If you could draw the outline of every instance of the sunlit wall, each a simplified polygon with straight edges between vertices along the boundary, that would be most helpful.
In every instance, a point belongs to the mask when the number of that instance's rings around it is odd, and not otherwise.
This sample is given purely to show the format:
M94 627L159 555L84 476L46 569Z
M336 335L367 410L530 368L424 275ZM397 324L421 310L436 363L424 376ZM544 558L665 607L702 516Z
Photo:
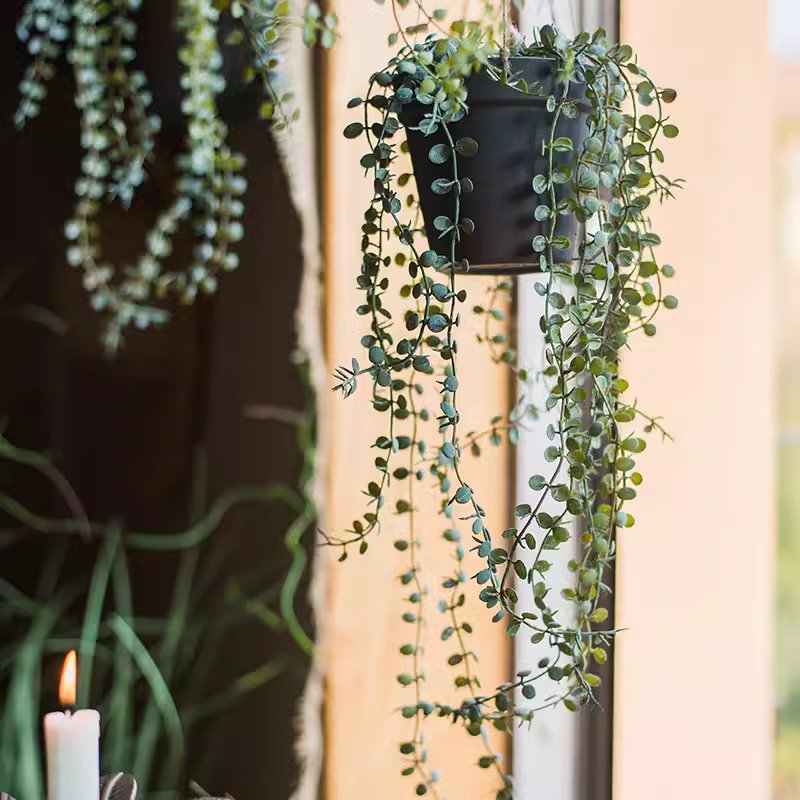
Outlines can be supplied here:
M772 111L773 77L768 1L678 0L661 3L622 0L622 32L656 80L678 89L678 100L669 108L682 133L669 148L668 169L688 181L678 200L653 212L654 226L663 237L662 258L677 268L672 289L681 303L673 315L659 320L659 336L638 346L624 363L642 408L663 416L676 442L647 448L643 472L647 476L636 501L637 528L620 538L617 580L617 624L628 629L617 641L615 695L615 798L628 800L769 800L772 782L773 698L773 589L775 521L774 292L772 151L774 124Z

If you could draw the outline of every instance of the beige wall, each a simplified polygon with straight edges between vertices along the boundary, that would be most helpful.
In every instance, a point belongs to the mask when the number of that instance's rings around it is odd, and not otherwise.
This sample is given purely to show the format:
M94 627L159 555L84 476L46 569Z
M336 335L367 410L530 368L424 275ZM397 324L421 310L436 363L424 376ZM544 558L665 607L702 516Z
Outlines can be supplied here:
M400 777L399 741L410 736L410 723L398 714L399 706L413 702L413 690L400 688L394 676L408 670L409 660L398 653L398 647L409 638L409 625L400 620L405 592L397 578L407 561L391 544L402 535L403 517L390 520L364 557L352 552L347 563L330 565L326 636L327 695L325 797L330 800L392 799L413 796L414 779ZM362 96L370 73L386 64L390 54L385 40L391 24L391 8L368 0L341 0L333 4L341 20L342 39L328 57L325 73L326 93L324 156L327 336L330 362L347 364L352 355L363 356L359 341L364 326L353 310L361 300L354 286L360 263L360 224L371 195L371 182L357 164L364 144L343 139L340 131L357 116L344 107L352 96ZM327 408L331 447L327 528L342 532L363 509L361 490L372 476L373 452L367 448L381 430L369 406L368 384L364 381L355 395L345 400L331 394ZM462 696L452 689L453 671L445 662L453 647L440 641L442 616L437 607L442 576L453 572L452 550L441 538L442 520L435 512L438 492L427 480L417 491L421 513L418 537L423 541L423 578L429 590L427 645L427 696L454 703ZM426 725L431 754L431 767L441 772L445 796L468 800L488 797L496 782L491 772L472 767L482 752L480 742L446 721L431 718ZM463 386L469 387L461 399L465 430L483 426L507 401L506 380L491 366L462 324L460 373ZM484 686L491 687L509 676L510 646L501 626L492 625L484 606L473 602L468 618L478 624L471 643L478 652ZM482 485L483 496L493 498L494 526L508 518L509 470L507 452L496 451L468 470L471 482ZM471 301L479 298L487 283L472 277L466 285ZM436 399L429 391L428 406Z
M770 796L773 508L774 503L773 438L772 258L770 76L767 1L677 0L659 3L623 0L622 38L633 46L651 75L680 92L672 114L682 133L668 148L669 171L688 179L679 200L653 214L664 241L662 256L678 268L674 288L682 304L662 317L657 338L643 342L625 362L635 396L650 413L665 414L677 443L651 446L646 459L646 482L636 503L637 527L622 536L618 569L618 623L631 629L620 636L617 653L615 738L617 800L765 800Z

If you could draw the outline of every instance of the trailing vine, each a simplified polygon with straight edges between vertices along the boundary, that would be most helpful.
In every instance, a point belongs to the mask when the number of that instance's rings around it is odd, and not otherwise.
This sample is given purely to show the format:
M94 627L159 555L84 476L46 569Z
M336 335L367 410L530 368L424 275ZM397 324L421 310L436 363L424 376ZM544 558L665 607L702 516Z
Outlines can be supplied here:
M400 649L415 661L400 683L414 687L415 699L402 713L414 722L413 736L400 749L410 760L403 774L417 774L416 794L438 791L421 735L422 721L433 714L461 722L470 734L484 737L487 749L478 766L498 770L498 800L513 798L513 780L489 744L488 729L510 730L514 723L530 723L538 711L560 704L571 710L592 702L601 680L594 667L605 662L616 631L604 625L608 618L606 574L616 554L615 532L636 522L627 507L643 479L636 462L651 431L667 436L659 421L640 410L621 371L620 357L638 331L653 336L657 311L678 305L663 284L675 271L655 255L660 239L647 215L650 204L670 197L681 182L663 175L661 141L679 134L665 108L677 95L653 82L628 45L609 45L603 30L569 39L551 26L542 26L531 45L518 41L502 51L485 25L459 21L443 32L440 16L426 14L421 28L400 26L392 39L401 45L386 67L370 76L366 93L348 103L360 116L345 128L344 136L366 143L360 161L374 188L362 225L361 264L356 280L363 297L356 313L365 319L366 367L356 359L336 370L337 389L349 397L362 379L371 383L373 409L386 418L386 431L376 439L375 478L366 486L367 508L345 534L327 539L344 560L354 545L362 554L385 523L388 488L393 481L408 482L407 499L396 502L395 512L407 517L408 536L396 545L410 554L401 582L412 587L411 603L424 600L418 537L414 527L413 485L432 477L442 494L447 538L455 548L455 570L443 580L444 639L456 642L448 663L459 670L453 683L467 694L457 704L434 701L422 693L421 612L403 614L416 628L415 640ZM542 146L548 169L534 178L531 190L540 198L534 217L548 228L530 242L542 275L535 285L542 309L538 324L545 343L546 410L551 416L545 460L552 466L547 474L530 475L531 500L517 505L502 536L490 530L479 488L469 481L470 459L480 455L479 434L462 434L459 395L468 390L459 379L459 329L467 324L464 276L470 266L459 254L460 243L474 232L475 222L462 214L461 196L482 189L463 175L463 164L477 154L480 142L454 134L456 123L469 112L469 78L481 71L524 95L540 97L552 121ZM490 692L483 694L468 641L471 625L460 618L468 580L497 624L504 624L509 636L525 635L550 647L551 655ZM427 156L442 172L426 190L451 198L451 214L434 219L439 241L426 245L415 198L404 203L400 193L411 177L400 166L408 146L401 135L405 123L425 135L439 134ZM506 334L491 332L491 321L503 318L499 300L513 285L507 279L495 285L487 303L474 307L480 340L487 344L493 362L510 365L523 383L531 378ZM555 79L529 86L512 67L516 55L551 58ZM580 555L568 563L575 580L563 587L549 579L549 555L577 537ZM521 411L492 419L490 441L498 444L503 430L514 443L525 420L536 413L522 395ZM583 139L576 141L559 134L559 120L587 116ZM420 405L425 389L436 393L436 435L431 443L423 435L432 414ZM462 527L470 526L471 551L483 565L469 576ZM572 619L557 615L552 598L559 593L574 605ZM558 685L557 694L537 700L537 689L544 678ZM576 237L565 236L558 222L572 217L578 224ZM404 305L400 315L391 311L390 295L399 295ZM409 109L423 107L420 120L411 124ZM515 704L515 692L530 704Z
M101 215L109 202L129 207L147 175L161 123L154 111L146 75L132 66L136 60L138 0L28 0L16 30L33 59L20 84L20 101L15 120L20 129L37 117L64 52L72 70L76 89L75 102L80 113L83 156L75 191L77 199L74 215L65 225L68 264L80 270L92 307L106 317L104 342L109 351L117 350L127 327L145 328L165 322L170 317L164 302L169 296L190 304L200 295L215 293L221 275L239 267L235 247L245 233L241 222L246 185L243 156L230 150L227 127L219 114L217 99L226 86L220 42L223 15L229 14L238 26L226 38L230 44L248 42L250 57L244 82L259 76L266 96L260 113L280 130L292 119L291 94L282 84L280 43L290 28L300 27L305 44L330 47L335 37L336 15L323 13L316 2L308 2L301 17L293 16L289 0L176 0L178 29L184 41L179 53L186 133L183 150L177 157L174 199L147 234L144 251L131 266L116 266L102 256ZM189 265L173 264L173 240L183 226L193 231L194 247Z

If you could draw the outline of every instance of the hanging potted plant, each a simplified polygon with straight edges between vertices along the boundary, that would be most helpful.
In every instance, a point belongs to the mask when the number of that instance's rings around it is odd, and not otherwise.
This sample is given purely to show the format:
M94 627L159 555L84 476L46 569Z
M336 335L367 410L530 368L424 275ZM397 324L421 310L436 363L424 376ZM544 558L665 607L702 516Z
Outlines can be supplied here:
M439 124L431 108L436 99L427 92L436 86L431 75L401 73L398 89L413 91L413 101L404 104L399 116L406 129L408 145L427 235L431 248L438 251L453 208L451 194L456 188L453 176L450 137L459 144L455 152L463 158L459 171L460 229L458 270L481 274L507 274L540 271L539 260L530 245L535 236L548 234L548 219L536 214L540 196L531 189L534 177L547 173L550 153L539 144L548 141L554 124L554 140L559 142L552 154L554 170L566 172L573 153L564 143L581 140L590 106L583 95L584 86L578 82L568 83L567 100L560 115L554 117L551 98L558 94L556 59L521 45L503 59L495 56L474 64L464 83L468 105L446 125ZM556 234L574 240L579 222L575 216L566 214L557 217ZM561 203L570 194L567 183L556 185L556 203ZM457 47L454 40L441 40L439 59ZM574 255L571 251L558 260L566 260Z
M402 713L413 722L408 739L401 743L405 774L416 776L416 794L439 794L436 771L429 765L421 727L431 714L461 721L470 735L483 735L489 725L506 731L548 706L563 705L572 710L592 701L600 679L594 666L604 662L615 631L608 628L606 573L615 555L615 531L635 524L627 507L643 478L635 464L651 431L666 435L658 420L639 409L619 368L621 351L635 344L637 334L654 335L656 312L678 304L663 288L674 269L657 258L658 237L647 214L651 203L671 196L680 182L662 174L662 142L678 134L666 111L676 93L651 79L628 45L610 45L603 30L569 39L551 26L541 27L528 44L502 25L497 45L492 26L460 22L442 31L439 17L428 15L428 28L440 28L420 41L402 27L391 37L401 46L386 67L369 76L364 95L349 101L357 116L343 134L365 144L359 160L374 188L362 225L358 315L364 319L365 366L356 358L336 371L338 389L349 397L363 380L370 384L373 408L385 419L385 432L374 441L375 478L366 486L367 508L346 533L327 539L344 560L353 546L364 552L385 521L389 483L407 488L392 510L407 521L406 535L395 543L410 559L401 578L413 610L402 615L418 632L400 647L410 667L398 680L415 694ZM504 531L490 530L481 487L470 482L470 458L480 454L483 435L497 444L505 430L514 441L521 419L501 408L484 433L462 431L459 398L471 389L460 381L459 342L473 323L466 304L470 273L498 274L494 293L510 290L509 273L540 272L535 288L542 301L538 327L545 344L546 407L554 420L548 427L547 473L530 475L531 502L517 505ZM420 640L426 604L415 525L414 487L432 480L441 494L445 538L454 545L456 568L442 580L443 639L456 643L449 660L462 699L450 704L425 697ZM474 656L465 639L471 628L461 615L468 584L510 636L524 635L550 646L553 655L489 692L481 689ZM574 579L569 586L552 585L548 556L575 535L582 554L569 563ZM510 364L522 382L531 378L505 336L482 335L497 361ZM487 749L478 766L498 771L498 800L513 798L513 779L484 736ZM573 621L556 615L551 600L559 594L575 604ZM550 679L560 687L554 697L536 698L541 681ZM477 570L466 566L467 548L483 562ZM491 309L474 307L480 317Z

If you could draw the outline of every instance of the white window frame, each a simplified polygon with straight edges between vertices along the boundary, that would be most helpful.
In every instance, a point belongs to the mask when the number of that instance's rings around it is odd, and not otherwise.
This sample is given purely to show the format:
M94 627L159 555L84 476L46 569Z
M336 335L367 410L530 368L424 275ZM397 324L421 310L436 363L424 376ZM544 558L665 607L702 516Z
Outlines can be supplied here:
M582 786L580 770L584 768L581 750L581 716L560 706L540 712L529 728L524 726L516 730L512 747L516 795L535 800L581 800ZM525 34L538 25L554 22L565 33L574 35L579 27L590 30L603 26L613 35L616 31L617 3L611 0L529 0L520 12L520 30ZM540 412L538 419L522 432L516 452L516 502L530 502L533 493L527 484L532 474L547 474L552 465L544 462L543 453L549 443L546 434L547 425L555 421L553 412L545 412L544 403L547 392L540 380L533 388L532 402ZM517 281L517 304L518 350L520 363L535 370L544 366L544 341L537 322L541 313L541 300L533 286L542 276L523 275ZM570 586L574 579L567 567L568 561L579 553L576 537L570 543L547 555L551 565L548 575L554 587ZM517 670L534 669L541 658L552 653L546 643L534 644L522 633L515 638L514 657ZM558 692L558 686L547 678L537 682L537 698L532 702L518 696L517 700L522 706L539 705ZM572 604L564 601L556 590L548 599L550 605L560 613L563 622L572 614ZM541 509L546 510L553 501L548 497Z

